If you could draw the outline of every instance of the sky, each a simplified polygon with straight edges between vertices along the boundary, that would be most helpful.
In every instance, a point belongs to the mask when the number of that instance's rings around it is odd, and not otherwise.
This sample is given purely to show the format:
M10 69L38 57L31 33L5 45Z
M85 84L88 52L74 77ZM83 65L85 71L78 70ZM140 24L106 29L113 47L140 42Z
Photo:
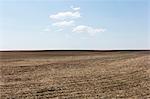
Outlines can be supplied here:
M150 4L149 0L0 0L0 50L61 50L65 49L68 50L97 50L130 49L150 49Z

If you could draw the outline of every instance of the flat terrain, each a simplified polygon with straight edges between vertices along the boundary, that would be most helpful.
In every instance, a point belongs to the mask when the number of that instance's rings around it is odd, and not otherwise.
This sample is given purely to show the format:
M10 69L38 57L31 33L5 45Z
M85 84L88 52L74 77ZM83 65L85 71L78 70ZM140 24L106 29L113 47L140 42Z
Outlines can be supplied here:
M0 52L0 91L1 99L150 99L150 51L112 51L108 52L86 51L44 51L42 52Z

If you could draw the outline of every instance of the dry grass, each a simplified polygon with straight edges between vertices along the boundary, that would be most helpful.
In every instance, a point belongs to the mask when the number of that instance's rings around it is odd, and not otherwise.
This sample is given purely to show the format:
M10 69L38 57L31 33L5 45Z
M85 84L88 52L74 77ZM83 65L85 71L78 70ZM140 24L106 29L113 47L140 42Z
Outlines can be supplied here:
M150 98L150 56L149 51L137 51L129 52L131 51L121 52L73 52L68 52L0 52L0 61L1 75L0 79L1 99L61 99L123 99L121 98L128 99L146 99Z

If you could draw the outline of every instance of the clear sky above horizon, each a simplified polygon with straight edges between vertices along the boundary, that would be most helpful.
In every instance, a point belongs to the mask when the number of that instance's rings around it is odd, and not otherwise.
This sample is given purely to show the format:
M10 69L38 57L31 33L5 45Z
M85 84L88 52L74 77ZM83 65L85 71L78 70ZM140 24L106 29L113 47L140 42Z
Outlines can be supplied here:
M23 50L27 49L31 50L36 49L42 50L55 49L85 49L90 50L88 49L102 50L109 49L107 50L114 49L150 49L150 19L149 21L150 13L150 4L149 0L0 0L0 50L19 50L23 49Z

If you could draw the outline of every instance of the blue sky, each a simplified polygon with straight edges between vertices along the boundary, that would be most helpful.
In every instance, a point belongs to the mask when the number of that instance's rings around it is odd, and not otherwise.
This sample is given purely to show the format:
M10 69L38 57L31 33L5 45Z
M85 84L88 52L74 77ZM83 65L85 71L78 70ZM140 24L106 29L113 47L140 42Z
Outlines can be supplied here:
M102 50L106 49L110 50L111 49L150 49L150 43L149 38L150 40L149 27L150 21L148 17L149 15L150 8L148 0L0 0L0 50L11 50L30 49L28 50L37 49L46 49L44 50L53 49L95 49Z

